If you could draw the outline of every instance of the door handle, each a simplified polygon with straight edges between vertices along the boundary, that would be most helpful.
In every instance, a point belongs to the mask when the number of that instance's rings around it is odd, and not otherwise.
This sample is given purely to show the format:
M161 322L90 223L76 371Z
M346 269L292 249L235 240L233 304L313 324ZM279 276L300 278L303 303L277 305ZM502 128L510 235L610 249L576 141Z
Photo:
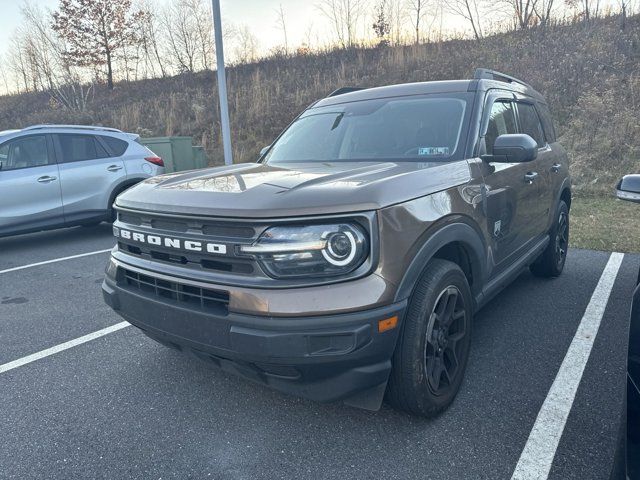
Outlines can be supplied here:
M49 183L54 181L57 180L57 177L51 176L43 176L41 177L40 177L36 180L40 183Z
M115 172L120 170L124 167L117 165L112 165L108 167L107 170L111 172Z
M561 168L561 164L557 163L554 163L551 168L551 172L556 173L558 173L559 172Z
M538 176L538 173L536 172L529 172L524 175L524 179L526 183L531 184L533 183Z

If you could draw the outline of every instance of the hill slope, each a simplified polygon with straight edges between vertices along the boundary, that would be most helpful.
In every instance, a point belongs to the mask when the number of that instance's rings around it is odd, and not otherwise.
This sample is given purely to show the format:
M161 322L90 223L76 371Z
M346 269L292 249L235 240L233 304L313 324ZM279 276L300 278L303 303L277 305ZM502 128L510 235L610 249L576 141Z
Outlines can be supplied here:
M523 78L546 96L551 105L561 140L570 153L576 187L592 191L609 191L620 174L640 170L640 123L637 113L640 101L640 16L630 17L625 30L621 32L619 18L613 16L590 23L579 23L500 34L478 41L460 40L406 47L356 49L272 59L228 69L230 110L236 162L253 160L262 146L266 145L308 104L338 87L346 85L373 86L395 83L468 77L476 66L492 68ZM92 123L112 126L144 135L189 135L205 146L212 163L220 163L221 155L215 76L212 72L119 84L112 93L102 86L95 88L86 113L71 112L58 107L46 93L0 97L0 129L21 127L37 123Z

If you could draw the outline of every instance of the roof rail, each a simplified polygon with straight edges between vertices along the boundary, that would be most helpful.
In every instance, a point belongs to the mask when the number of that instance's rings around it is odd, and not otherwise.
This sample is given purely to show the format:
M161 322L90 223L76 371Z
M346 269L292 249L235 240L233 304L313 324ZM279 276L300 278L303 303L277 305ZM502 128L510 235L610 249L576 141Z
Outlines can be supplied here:
M332 97L340 95L357 91L364 90L364 88L360 87L341 87L329 94L328 97Z
M474 73L474 79L487 79L509 83L517 83L529 88L533 88L530 85L523 81L512 76L496 71L488 69L482 68L477 68Z
M114 128L97 126L70 125L52 124L43 124L41 125L36 125L28 127L24 129L26 131L44 129L48 128L69 129L88 130L103 131L117 133L123 133L122 131Z

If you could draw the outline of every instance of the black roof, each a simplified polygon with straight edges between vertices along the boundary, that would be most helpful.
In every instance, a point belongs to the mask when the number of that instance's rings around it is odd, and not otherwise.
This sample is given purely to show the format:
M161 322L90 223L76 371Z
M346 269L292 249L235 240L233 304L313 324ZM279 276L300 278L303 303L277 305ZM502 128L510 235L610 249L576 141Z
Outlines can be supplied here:
M332 92L330 96L317 102L314 107L333 105L356 101L399 96L442 93L453 93L486 91L490 89L501 89L518 92L544 102L542 95L526 83L514 77L487 69L477 69L472 80L457 80L433 81L399 84L379 87L360 89L356 87L344 87Z

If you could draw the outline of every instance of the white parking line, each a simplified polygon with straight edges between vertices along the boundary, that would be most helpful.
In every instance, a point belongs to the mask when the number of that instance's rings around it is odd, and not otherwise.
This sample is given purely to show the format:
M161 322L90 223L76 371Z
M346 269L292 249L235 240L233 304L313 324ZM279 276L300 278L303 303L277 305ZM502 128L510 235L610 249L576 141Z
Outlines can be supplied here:
M10 362L2 365L0 365L0 374L17 368L55 354L74 347L91 341L104 336L118 331L131 325L127 322L122 322L103 329L58 345Z
M95 251L82 254L59 258L16 267L11 268L3 270L0 270L0 274L8 273L44 265L60 262L68 260L80 258L100 254L109 252L113 249L109 248L104 250Z
M589 302L580 324L547 396L539 412L511 479L514 480L547 479L580 382L591 351L616 278L625 255L618 253L612 253Z

